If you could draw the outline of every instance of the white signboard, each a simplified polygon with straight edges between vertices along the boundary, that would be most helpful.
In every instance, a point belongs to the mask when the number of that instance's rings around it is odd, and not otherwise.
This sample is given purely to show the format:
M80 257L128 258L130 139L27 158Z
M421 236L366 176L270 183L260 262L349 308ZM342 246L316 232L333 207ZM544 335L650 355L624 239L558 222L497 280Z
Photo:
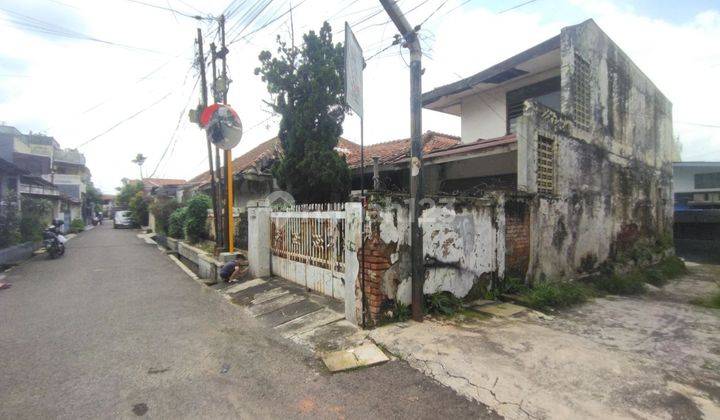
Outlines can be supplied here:
M346 91L346 102L361 118L363 115L363 71L365 63L362 50L353 33L347 21L345 24L345 61Z

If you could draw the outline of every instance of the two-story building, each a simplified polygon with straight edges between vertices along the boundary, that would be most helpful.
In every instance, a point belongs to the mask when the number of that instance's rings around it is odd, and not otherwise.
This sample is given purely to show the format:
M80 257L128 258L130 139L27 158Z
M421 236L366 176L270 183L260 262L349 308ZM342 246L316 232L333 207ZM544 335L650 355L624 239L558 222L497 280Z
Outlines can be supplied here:
M465 190L482 184L482 191L503 190L522 198L508 215L508 224L518 224L507 243L529 243L526 267L519 267L520 274L533 279L570 277L593 269L600 263L635 246L660 242L672 232L672 105L657 87L599 27L592 19L580 24L563 28L558 35L474 75L424 93L422 99L424 108L458 116L461 120L461 144L440 152L442 163L428 166L427 180L445 180ZM430 153L430 161L438 158Z
M90 170L86 167L84 155L75 149L63 149L53 137L34 133L23 134L14 127L6 126L0 126L0 157L25 170L29 174L22 178L20 188L22 194L48 199L55 204L55 213L53 217L64 221L67 227L72 219L83 219L88 220L92 215L92 208L85 208L85 195L90 179Z

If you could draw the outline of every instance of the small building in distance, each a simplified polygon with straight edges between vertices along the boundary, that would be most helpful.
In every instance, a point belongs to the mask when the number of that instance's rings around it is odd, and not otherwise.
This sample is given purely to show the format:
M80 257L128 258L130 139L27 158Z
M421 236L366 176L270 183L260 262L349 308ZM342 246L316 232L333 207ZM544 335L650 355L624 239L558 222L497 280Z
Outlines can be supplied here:
M674 216L674 238L677 253L683 256L710 260L715 262L720 261L720 162L674 162L673 167Z

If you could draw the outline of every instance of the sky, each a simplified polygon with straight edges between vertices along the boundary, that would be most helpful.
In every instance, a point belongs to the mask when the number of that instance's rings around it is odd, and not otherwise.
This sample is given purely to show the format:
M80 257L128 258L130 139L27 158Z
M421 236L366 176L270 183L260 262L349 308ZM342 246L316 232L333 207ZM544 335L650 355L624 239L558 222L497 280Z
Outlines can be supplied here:
M396 31L377 0L272 0L252 23L245 18L252 5L267 3L259 0L0 0L0 123L53 136L64 147L77 147L84 153L96 187L111 194L124 178L138 178L140 170L131 161L138 152L148 157L143 169L144 176L189 179L207 169L205 136L201 129L188 121L187 110L196 106L199 100L198 71L193 66L195 32L199 26L207 40L217 42L214 17L236 8L227 22L229 47L228 68L232 81L227 102L237 110L245 129L242 141L233 151L236 157L277 134L278 119L264 102L271 100L264 83L254 73L261 50L275 51L277 35L289 40L292 28L298 43L305 32L318 29L325 19L332 25L335 41L342 42L344 21L351 23L368 63L364 73L365 144L409 137L409 76L407 51L391 44ZM425 21L420 32L424 51L423 91L472 75L559 33L561 28L593 18L673 103L674 129L683 146L683 160L720 160L720 114L715 99L720 97L720 0L688 0L681 2L665 0L504 0L400 0L398 4L413 25ZM422 129L460 135L460 118L424 109ZM360 120L352 114L345 120L344 137L359 143ZM199 21L186 16L199 15L207 18Z

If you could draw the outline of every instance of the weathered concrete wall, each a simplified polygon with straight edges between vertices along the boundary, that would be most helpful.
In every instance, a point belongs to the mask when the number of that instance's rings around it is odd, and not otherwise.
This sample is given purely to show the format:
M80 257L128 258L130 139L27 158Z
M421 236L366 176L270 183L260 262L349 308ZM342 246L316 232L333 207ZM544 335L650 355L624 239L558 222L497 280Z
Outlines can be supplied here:
M167 248L174 252L178 252L178 246L179 240L170 237L166 237Z
M21 244L0 249L0 265L9 264L15 264L23 261L31 257L34 251L39 248L42 244L41 242L33 243L35 242L28 242Z
M202 250L193 246L181 241L177 243L178 247L178 251L179 255L188 260L198 266L200 262L199 260L201 255L207 254Z
M577 81L580 74L577 68L576 55L589 63L590 76L588 80L590 92L591 123L587 130L576 127L572 135L602 148L615 155L639 161L657 169L671 171L672 149L672 104L651 81L631 60L599 27L594 21L589 20L578 25L564 28L561 33L561 110L563 115L576 119Z
M460 200L446 199L435 201L426 198L420 221L423 231L423 248L426 271L423 293L430 294L440 291L448 291L459 297L466 297L475 286L484 291L494 279L503 277L505 268L505 226L504 199L501 194L489 198ZM395 301L409 304L411 300L410 247L409 207L402 197L382 197L376 196L371 203L366 216L370 232L365 244L365 292L371 318L376 320L380 313Z
M554 193L537 194L531 207L531 253L528 276L533 279L552 277L569 278L596 268L602 262L639 244L650 245L666 235L671 235L672 211L671 161L672 141L672 107L670 102L592 20L563 29L561 37L561 115L533 102L526 102L526 111L518 122L518 190L530 193L538 193L538 137L543 136L554 141ZM582 108L588 111L584 120Z
M265 277L271 275L271 262L270 241L271 237L270 220L270 208L264 205L259 205L255 207L248 207L248 255L249 269L252 276L257 277Z

